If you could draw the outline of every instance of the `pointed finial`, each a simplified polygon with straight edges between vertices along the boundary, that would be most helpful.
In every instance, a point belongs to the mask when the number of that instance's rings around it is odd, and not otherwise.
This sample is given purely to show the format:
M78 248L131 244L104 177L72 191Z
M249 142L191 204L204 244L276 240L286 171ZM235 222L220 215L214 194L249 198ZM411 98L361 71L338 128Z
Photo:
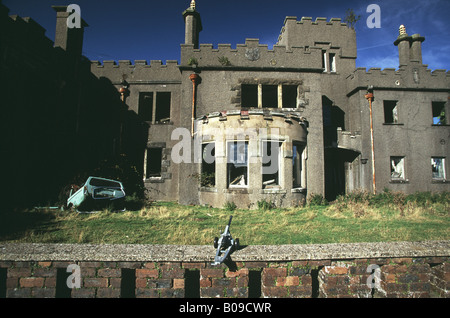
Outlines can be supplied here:
M405 26L404 25L400 25L399 29L399 33L400 37L402 35L407 35Z
M195 0L192 0L190 4L190 9L195 10L196 6Z

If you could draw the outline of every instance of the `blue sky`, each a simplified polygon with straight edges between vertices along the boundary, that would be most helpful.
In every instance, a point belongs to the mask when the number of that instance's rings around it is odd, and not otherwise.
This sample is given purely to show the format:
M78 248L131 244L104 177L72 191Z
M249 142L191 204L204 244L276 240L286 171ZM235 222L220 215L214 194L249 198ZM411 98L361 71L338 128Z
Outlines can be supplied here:
M260 38L260 43L267 44L271 48L276 42L286 16L306 17L344 18L347 9L352 8L361 18L356 25L358 52L357 67L398 68L398 52L393 43L397 37L399 24L404 24L409 35L419 33L426 38L422 46L423 61L431 70L440 69L450 69L450 7L450 0L347 0L341 1L319 0L312 1L292 0L197 0L197 9L202 16L203 30L200 34L200 42L213 44L228 43L233 47L237 44L244 43L246 38ZM190 5L190 0L131 0L125 1L109 0L3 0L3 4L10 9L10 14L17 14L22 17L31 17L46 29L46 34L50 39L54 39L55 15L51 5L79 4L82 17L89 25L85 32L85 38L83 54L92 60L163 60L180 60L180 44L184 42L184 23L181 13ZM366 13L369 4L377 4L381 10L381 28L369 28L365 22L372 12Z

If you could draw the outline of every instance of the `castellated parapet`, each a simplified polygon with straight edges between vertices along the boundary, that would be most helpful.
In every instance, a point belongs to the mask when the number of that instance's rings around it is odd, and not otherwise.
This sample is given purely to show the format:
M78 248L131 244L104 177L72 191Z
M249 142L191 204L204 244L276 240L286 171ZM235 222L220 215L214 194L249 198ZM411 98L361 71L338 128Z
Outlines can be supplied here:
M367 70L366 68L357 68L348 78L348 90L350 95L356 90L370 86L380 89L380 88L393 89L424 89L447 90L450 77L450 72L438 69L433 71L427 68L427 65L417 65L405 68L401 68L397 70L394 68L386 68L382 70L381 68L371 68Z
M230 44L218 44L218 48L213 48L213 44L200 44L199 49L194 49L194 45L186 44L181 44L181 66L188 66L196 63L200 68L219 68L223 67L234 68L238 67L251 68L286 69L301 69L320 72L323 71L321 61L322 55L320 47L294 47L288 48L282 45L275 45L273 49L269 49L267 44L260 44L258 39L247 38L244 44L237 44L236 48L232 48Z
M340 18L331 18L328 22L326 18L319 17L314 21L309 17L302 17L299 22L295 15L286 17L278 39L278 45L285 45L288 49L296 47L315 47L319 46L325 49L330 48L340 48L340 57L356 59L356 35L355 30L348 27L346 23L342 23Z
M124 79L126 79L128 83L132 84L134 82L143 83L144 81L149 82L171 82L180 80L180 75L178 61L174 60L167 60L165 65L161 60L151 60L149 64L147 60L135 60L133 64L130 60L120 60L117 62L113 60L106 60L102 62L96 61L91 61L91 72L98 77L106 77L112 79L113 83L118 84Z

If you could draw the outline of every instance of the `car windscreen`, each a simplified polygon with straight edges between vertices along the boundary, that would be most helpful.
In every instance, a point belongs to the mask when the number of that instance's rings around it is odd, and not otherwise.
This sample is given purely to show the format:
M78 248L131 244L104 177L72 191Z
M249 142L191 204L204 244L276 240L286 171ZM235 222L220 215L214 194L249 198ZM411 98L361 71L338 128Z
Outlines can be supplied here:
M100 179L96 178L92 178L89 183L92 187L93 186L110 187L121 188L121 184L118 182L117 182L110 180Z

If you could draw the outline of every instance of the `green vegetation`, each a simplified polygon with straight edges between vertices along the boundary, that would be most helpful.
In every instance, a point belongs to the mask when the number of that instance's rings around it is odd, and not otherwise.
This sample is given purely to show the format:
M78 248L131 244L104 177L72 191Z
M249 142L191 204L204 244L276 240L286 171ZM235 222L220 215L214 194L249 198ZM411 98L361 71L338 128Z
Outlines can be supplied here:
M293 244L396 241L449 240L450 236L449 225L450 193L433 194L429 193L419 193L407 196L403 194L385 191L375 196L365 192L356 192L340 197L334 203L329 203L318 195L310 195L304 207L282 209L273 207L270 202L260 201L256 210L238 209L232 201L221 208L212 208L196 206L184 206L168 202L154 202L150 205L134 211L114 212L107 210L91 214L79 214L75 212L56 209L38 209L0 214L0 241L19 242L57 243L172 244L208 245L213 243L213 238L220 235L229 220L229 216L234 215L231 230L233 237L240 238L242 245L277 244Z

